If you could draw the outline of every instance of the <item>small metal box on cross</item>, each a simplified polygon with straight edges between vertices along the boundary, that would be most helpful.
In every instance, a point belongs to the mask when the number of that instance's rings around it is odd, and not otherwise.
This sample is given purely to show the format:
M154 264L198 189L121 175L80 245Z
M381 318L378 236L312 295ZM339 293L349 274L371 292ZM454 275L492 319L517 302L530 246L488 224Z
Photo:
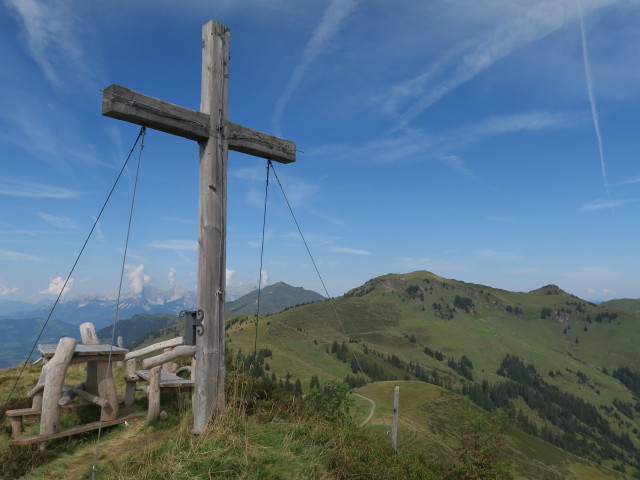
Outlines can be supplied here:
M194 433L201 433L214 414L221 412L225 406L224 383L225 374L224 351L224 311L226 271L226 201L227 153L229 149L283 163L295 162L296 147L294 142L266 134L228 121L229 28L211 20L202 27L202 82L200 111L195 111L153 98L117 85L112 85L103 90L102 115L137 124L197 141L200 146L198 266L197 307L204 312L203 333L196 341L196 367L193 400Z

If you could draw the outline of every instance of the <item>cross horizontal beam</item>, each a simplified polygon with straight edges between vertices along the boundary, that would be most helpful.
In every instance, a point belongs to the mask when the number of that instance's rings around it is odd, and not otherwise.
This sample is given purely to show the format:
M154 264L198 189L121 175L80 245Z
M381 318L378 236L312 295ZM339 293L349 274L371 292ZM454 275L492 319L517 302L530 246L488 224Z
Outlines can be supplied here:
M210 135L210 115L151 97L118 85L113 84L103 90L102 114L108 117L126 121L200 142L208 141ZM277 137L227 121L224 138L228 141L228 149L282 163L290 163L296 161L296 147L295 142Z

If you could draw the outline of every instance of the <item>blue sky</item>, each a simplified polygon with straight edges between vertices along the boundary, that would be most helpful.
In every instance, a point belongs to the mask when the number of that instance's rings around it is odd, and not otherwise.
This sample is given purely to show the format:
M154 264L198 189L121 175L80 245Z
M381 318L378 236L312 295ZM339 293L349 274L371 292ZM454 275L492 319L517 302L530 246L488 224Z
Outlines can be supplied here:
M101 89L113 83L192 109L200 107L201 25L212 19L231 27L229 118L234 122L296 141L300 151L296 164L275 165L331 295L339 295L375 276L426 269L442 276L524 292L552 282L586 299L640 298L639 212L640 208L640 3L626 0L432 0L341 0L155 1L3 0L0 4L0 207L0 298L37 302L57 294L138 131L139 127L101 116ZM198 147L194 142L149 130L143 155L125 279L125 291L139 291L143 285L196 287ZM265 161L231 151L228 162L228 291L258 284ZM66 296L117 290L135 163L130 165L75 272ZM269 283L281 281L323 292L276 184L271 182L263 274Z

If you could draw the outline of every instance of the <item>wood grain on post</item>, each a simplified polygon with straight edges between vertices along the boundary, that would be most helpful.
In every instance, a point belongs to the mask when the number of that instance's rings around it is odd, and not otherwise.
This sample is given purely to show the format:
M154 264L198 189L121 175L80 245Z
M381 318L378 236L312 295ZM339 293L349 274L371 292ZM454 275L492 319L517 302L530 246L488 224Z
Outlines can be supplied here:
M156 351L169 347L173 347L180 346L184 344L184 337L177 337L172 339L164 341L136 350L128 352L125 356L125 361L147 355Z
M54 355L44 368L47 369L44 388L40 428L40 434L51 434L55 433L59 430L60 414L61 409L59 402L63 389L64 379L76 346L77 342L74 338L69 337L65 337L59 340L58 346Z
M86 364L87 371L85 383L85 390L94 395L99 395L98 386L98 381L99 375L98 368L98 362L92 361L88 361ZM82 344L91 345L95 345L99 344L98 338L93 323L89 322L81 324L79 328L81 336Z
M198 265L198 292L197 305L204 311L203 334L197 338L195 384L192 400L194 415L193 433L202 433L214 414L221 413L225 407L224 382L225 377L224 340L224 310L226 270L226 189L228 144L224 136L228 118L228 79L230 30L222 24L212 21L204 25L202 33L202 79L200 111L210 116L209 138L200 144Z
M157 366L150 370L149 386L148 391L148 411L147 420L150 421L155 420L160 415L160 383L161 367Z
M124 347L123 346L123 338L122 336L118 336L116 345L120 348ZM123 362L122 361L118 361L117 364L118 367L122 367L123 366Z
M142 361L143 369L149 369L158 366L160 366L175 359L182 357L189 357L193 356L196 352L196 346L184 345L175 348L168 352L152 357L146 359Z
M126 371L125 376L125 383L126 381L125 389L124 406L128 407L134 404L135 399L136 381L140 378L135 374L136 366L136 360L137 359L133 358L125 361L125 367Z

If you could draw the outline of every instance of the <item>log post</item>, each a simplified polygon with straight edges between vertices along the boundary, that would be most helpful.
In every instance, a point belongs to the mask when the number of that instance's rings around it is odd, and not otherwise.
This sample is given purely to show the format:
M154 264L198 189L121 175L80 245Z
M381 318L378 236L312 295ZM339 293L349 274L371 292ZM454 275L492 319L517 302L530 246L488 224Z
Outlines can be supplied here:
M97 396L98 392L98 380L99 376L98 367L98 362L92 361L87 362L87 374L85 383L86 391ZM82 343L92 345L98 344L98 338L93 323L87 322L80 325L80 331Z
M123 338L122 336L118 336L117 341L117 347L122 348L123 346ZM123 362L122 361L118 361L117 364L118 367L122 367L123 366Z
M124 406L127 407L132 406L135 400L136 383L139 378L135 373L136 367L136 360L137 359L133 358L125 361L125 366L126 370L125 374L125 378L126 384L125 389Z
M155 420L160 415L160 386L161 366L156 366L151 369L149 373L148 405L148 413L147 420L150 421Z
M45 381L42 405L40 429L40 435L57 433L59 429L60 413L61 409L59 402L62 395L64 380L68 367L72 359L77 342L74 338L65 337L60 340L53 356L46 366Z
M391 437L392 446L396 454L398 453L397 440L398 417L399 413L399 386L395 386L394 395L394 400L393 419Z

